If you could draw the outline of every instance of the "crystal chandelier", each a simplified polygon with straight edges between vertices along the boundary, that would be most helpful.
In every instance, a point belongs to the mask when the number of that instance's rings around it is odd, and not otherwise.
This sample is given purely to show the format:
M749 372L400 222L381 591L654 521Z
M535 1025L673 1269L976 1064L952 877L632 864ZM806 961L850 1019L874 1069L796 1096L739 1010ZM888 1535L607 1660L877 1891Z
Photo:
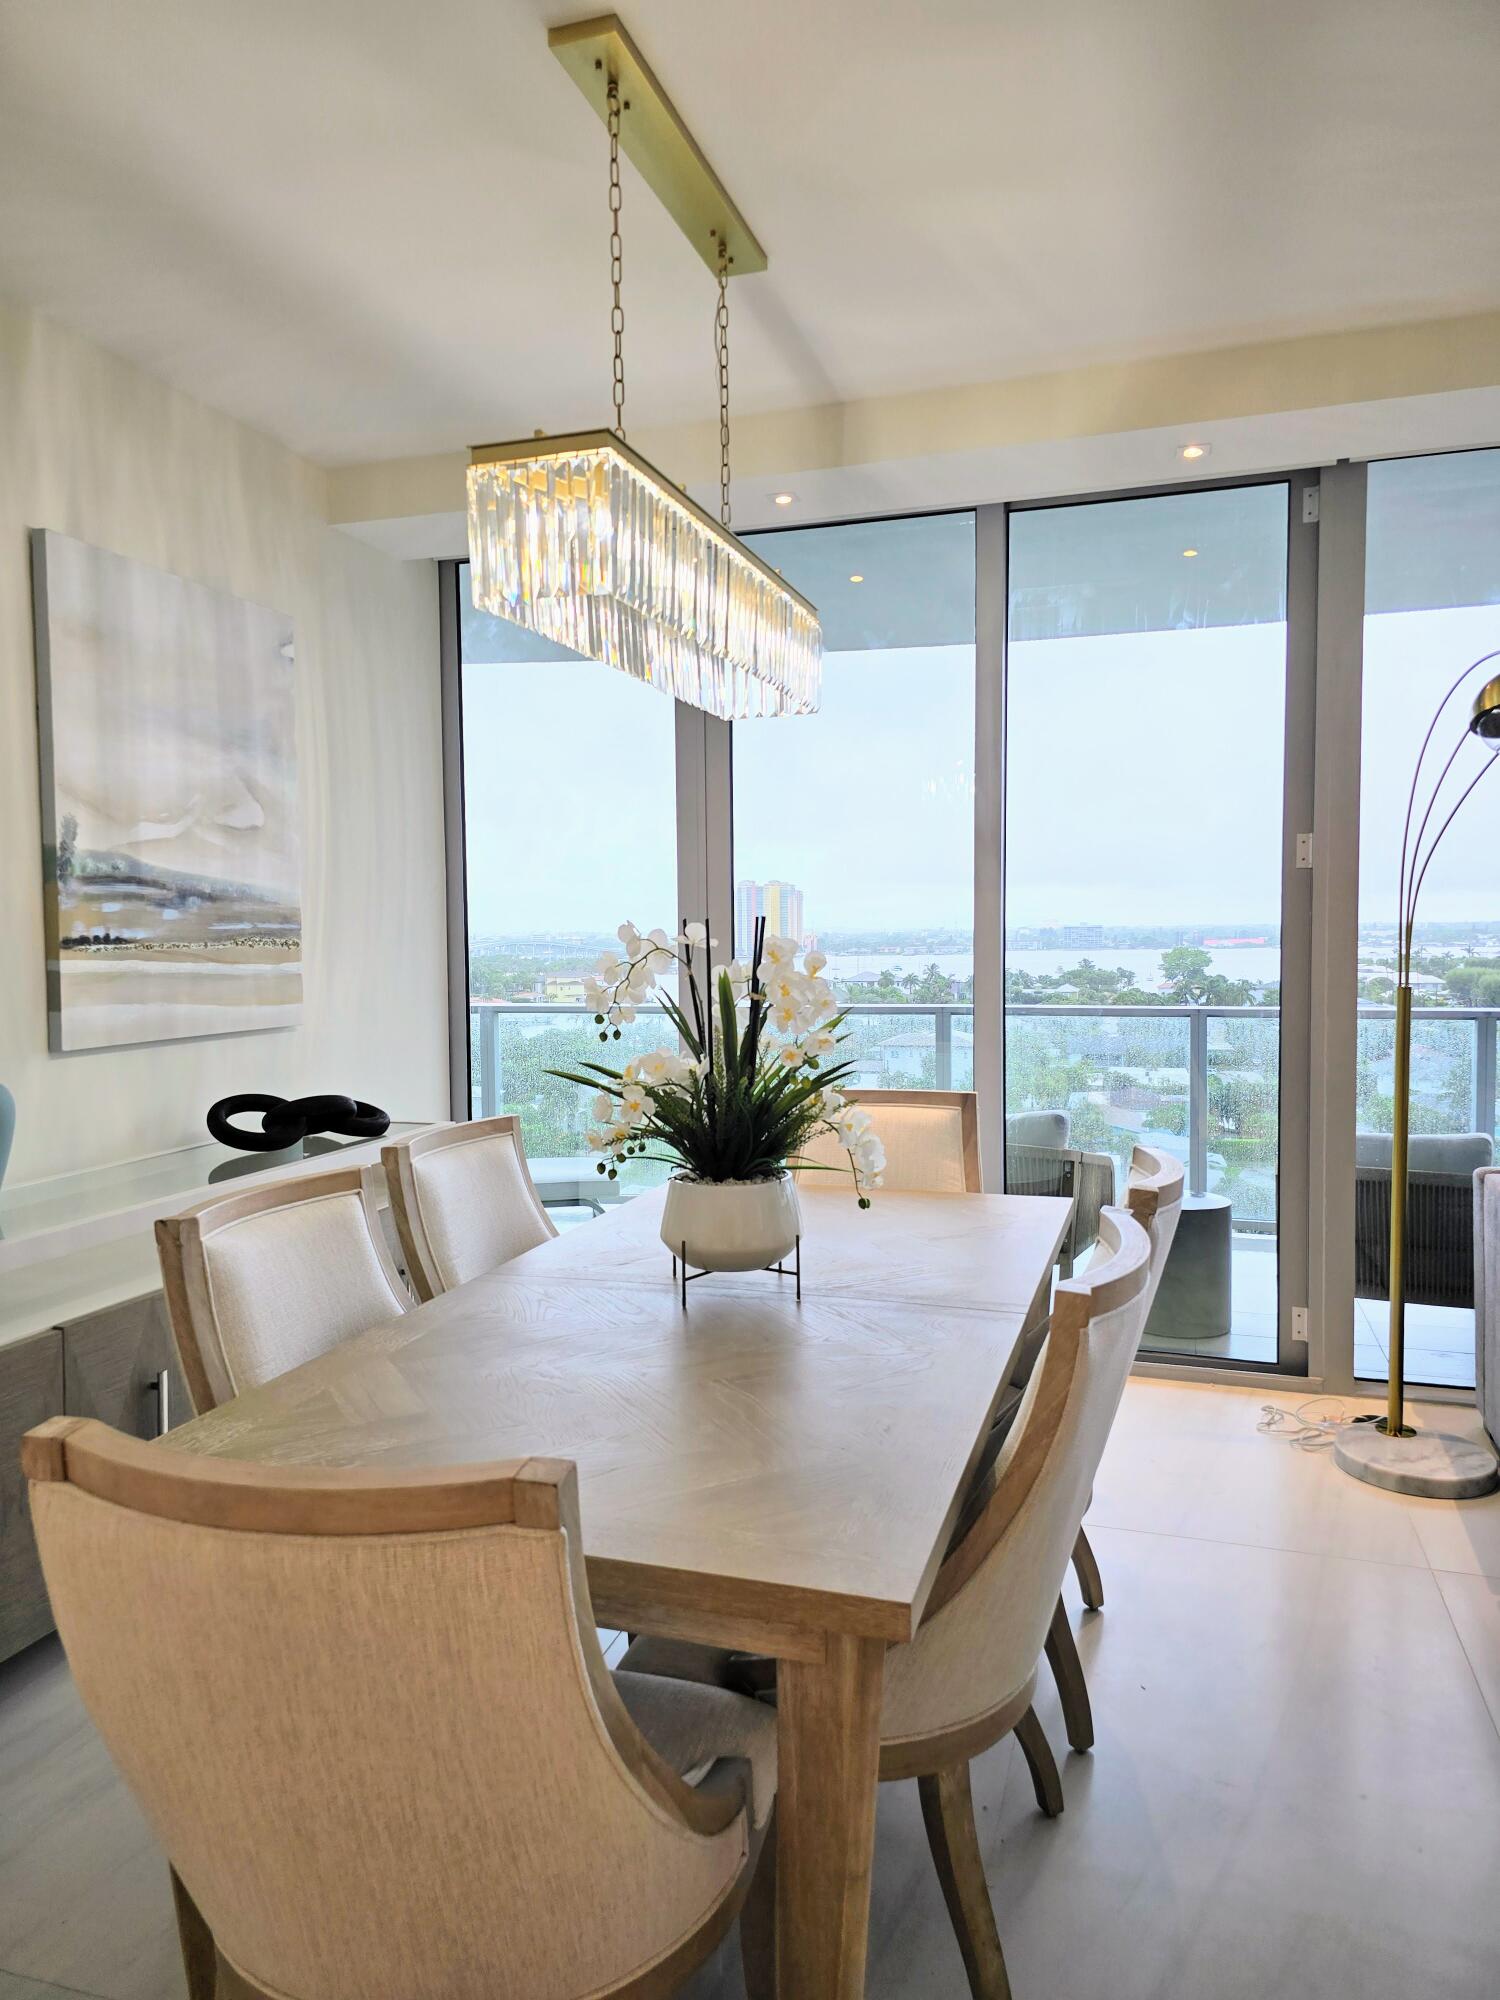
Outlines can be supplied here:
M613 23L592 64L602 83L609 136L614 428L474 448L468 475L468 521L473 601L478 607L611 666L715 716L729 720L813 713L820 703L822 636L816 609L738 539L730 529L727 282L732 262L728 220L711 225L719 292L715 337L720 389L721 517L718 522L625 442L619 160L622 111L640 105L648 144L664 130L687 141L692 187L669 186L663 196L677 218L722 210L740 230L743 224L623 30ZM579 30L554 30L553 47L577 57ZM662 150L654 144L642 160L649 179ZM628 68L630 96L622 96L620 68ZM718 204L712 211L692 206L710 197Z

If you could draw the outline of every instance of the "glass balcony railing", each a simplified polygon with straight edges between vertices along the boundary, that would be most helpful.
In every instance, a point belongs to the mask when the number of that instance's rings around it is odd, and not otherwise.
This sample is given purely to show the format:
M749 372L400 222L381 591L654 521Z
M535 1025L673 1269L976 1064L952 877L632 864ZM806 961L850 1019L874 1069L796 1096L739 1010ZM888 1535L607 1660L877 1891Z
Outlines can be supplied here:
M1060 1110L1068 1115L1070 1146L1111 1156L1121 1187L1133 1144L1145 1142L1178 1154L1187 1166L1189 1191L1228 1195L1236 1231L1273 1233L1276 1219L1280 1020L1275 1007L1018 1005L1007 1006L1007 1111ZM546 1072L594 1061L617 1063L666 1042L671 1032L659 1011L645 1011L604 1048L587 1007L559 1002L475 1001L470 1007L472 1108L475 1116L518 1113L530 1158L561 1179L594 1175L585 1144L589 1102L583 1090ZM856 1081L865 1088L973 1088L974 1011L971 1004L914 1002L859 1005L849 1009L844 1055L856 1063ZM1496 1133L1499 1118L1496 1059L1498 1009L1418 1008L1414 1016L1413 1131ZM1372 1132L1391 1131L1392 1010L1372 1005L1361 1007L1357 1041L1359 1127ZM591 1187L600 1198L636 1191L661 1179L664 1168L639 1162L616 1185Z
M1038 1006L1018 1003L1007 1008L1007 1111L1043 1109L1067 1112L1071 1147L1111 1156L1120 1188L1135 1144L1158 1146L1184 1160L1190 1192L1228 1195L1235 1229L1270 1231L1275 1227L1280 1022L1278 1008L1190 1006Z

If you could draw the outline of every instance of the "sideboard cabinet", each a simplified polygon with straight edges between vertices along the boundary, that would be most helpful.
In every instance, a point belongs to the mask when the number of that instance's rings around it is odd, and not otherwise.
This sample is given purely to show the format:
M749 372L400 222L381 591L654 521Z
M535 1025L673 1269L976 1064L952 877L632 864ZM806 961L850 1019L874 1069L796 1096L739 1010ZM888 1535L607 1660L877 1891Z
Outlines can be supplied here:
M119 1429L148 1439L189 1418L193 1412L176 1360L163 1296L157 1292L0 1346L0 1660L9 1657L54 1629L34 1542L19 1458L21 1438L29 1428L51 1416L66 1414L98 1418Z

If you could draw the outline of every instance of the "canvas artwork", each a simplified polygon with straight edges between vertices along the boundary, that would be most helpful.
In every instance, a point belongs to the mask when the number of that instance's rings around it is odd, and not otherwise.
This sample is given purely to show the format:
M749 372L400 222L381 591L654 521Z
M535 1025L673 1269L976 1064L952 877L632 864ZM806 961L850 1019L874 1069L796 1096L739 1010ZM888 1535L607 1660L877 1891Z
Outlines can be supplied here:
M33 556L47 909L50 1039L54 1051L72 1051L289 1026L301 1019L302 975L292 624L287 616L52 532L33 531Z

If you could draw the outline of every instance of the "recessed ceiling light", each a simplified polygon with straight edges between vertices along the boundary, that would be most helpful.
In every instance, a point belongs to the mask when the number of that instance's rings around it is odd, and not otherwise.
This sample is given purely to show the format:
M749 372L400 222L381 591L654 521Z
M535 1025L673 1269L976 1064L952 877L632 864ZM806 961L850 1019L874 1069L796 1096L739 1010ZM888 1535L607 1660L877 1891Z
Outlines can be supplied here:
M1196 548L1189 547L1184 549L1182 553L1185 558L1195 558L1199 553Z
M773 495L773 501L776 506L784 508L795 503L796 496L789 492L779 492Z
M863 574L859 573L852 573L849 578L849 581L854 584L862 583L864 580Z
M1190 462L1199 460L1210 454L1211 445L1200 443L1189 443L1178 448L1178 456L1182 459Z

